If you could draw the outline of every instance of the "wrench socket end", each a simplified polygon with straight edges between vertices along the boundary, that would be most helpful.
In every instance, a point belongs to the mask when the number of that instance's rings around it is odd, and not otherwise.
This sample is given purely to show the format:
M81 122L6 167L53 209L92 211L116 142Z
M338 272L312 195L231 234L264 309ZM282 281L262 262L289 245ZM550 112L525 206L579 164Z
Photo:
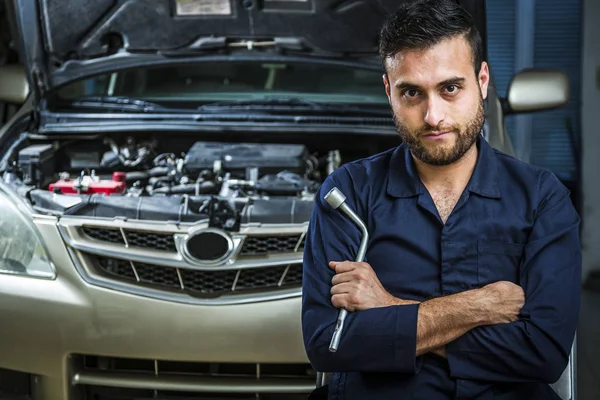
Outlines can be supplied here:
M336 187L334 187L323 197L332 208L337 209L346 201L346 198L344 194Z

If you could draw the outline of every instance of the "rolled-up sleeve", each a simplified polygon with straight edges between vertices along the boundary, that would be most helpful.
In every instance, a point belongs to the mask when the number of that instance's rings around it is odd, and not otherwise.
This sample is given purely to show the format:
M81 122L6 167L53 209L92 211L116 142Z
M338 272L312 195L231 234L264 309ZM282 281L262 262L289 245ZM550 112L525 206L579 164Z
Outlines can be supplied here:
M360 244L361 236L359 228L340 212L329 206L323 198L335 185L347 196L347 204L364 220L364 199L358 200L359 195L355 189L360 183L354 181L348 170L343 167L327 178L316 195L315 204L305 243L303 270L302 326L304 342L308 358L315 369L322 372L363 371L417 373L421 359L416 357L416 343L418 304L378 308L350 313L346 319L338 350L334 354L328 350L339 312L331 303L331 283L334 273L328 265L330 261L354 260Z
M524 251L524 257L521 267L521 284L525 293L525 303L518 321L508 324L478 327L447 345L447 355L452 378L501 382L521 382L532 381L554 383L566 368L576 329L580 305L581 279L581 254L579 232L580 219L572 204L568 190L551 174L544 182L541 192L545 193Z

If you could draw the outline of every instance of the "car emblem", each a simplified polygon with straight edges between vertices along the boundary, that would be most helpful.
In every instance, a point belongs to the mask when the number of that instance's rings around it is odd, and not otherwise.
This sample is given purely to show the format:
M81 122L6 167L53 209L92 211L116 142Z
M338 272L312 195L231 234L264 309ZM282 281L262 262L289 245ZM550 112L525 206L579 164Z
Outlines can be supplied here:
M186 257L197 263L204 264L215 264L223 262L233 253L234 247L234 243L231 237L225 232L221 230L212 228L208 228L189 233L186 238L181 249Z

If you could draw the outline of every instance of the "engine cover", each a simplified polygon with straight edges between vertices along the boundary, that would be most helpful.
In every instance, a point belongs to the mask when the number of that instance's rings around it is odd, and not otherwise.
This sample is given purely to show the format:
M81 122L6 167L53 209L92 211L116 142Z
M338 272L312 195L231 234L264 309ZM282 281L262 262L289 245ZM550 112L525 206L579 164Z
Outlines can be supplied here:
M236 170L242 172L249 168L258 168L261 174L276 173L285 170L302 174L306 169L306 160L308 156L308 151L305 145L288 144L235 143L197 142L188 150L184 162L187 173L195 174L205 170L213 170L216 161L220 161L221 168L225 170Z

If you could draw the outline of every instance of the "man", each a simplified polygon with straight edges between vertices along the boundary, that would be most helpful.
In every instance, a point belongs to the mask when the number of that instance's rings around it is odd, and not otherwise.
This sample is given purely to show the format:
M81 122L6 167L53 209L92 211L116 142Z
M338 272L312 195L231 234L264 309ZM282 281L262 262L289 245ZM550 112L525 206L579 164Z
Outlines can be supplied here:
M401 7L382 27L380 49L385 71L383 82L403 144L395 149L342 166L326 179L318 194L305 246L302 317L305 346L310 361L318 371L335 373L326 389L332 399L529 399L559 399L547 383L556 382L567 365L576 327L580 303L581 265L578 216L570 200L568 191L551 172L525 164L492 148L481 136L489 77L488 65L482 60L481 40L470 16L453 1L417 1ZM362 237L352 221L323 201L323 195L336 186L347 196L347 203L367 225L370 238L364 263L353 263ZM337 353L328 349L340 307L349 310Z

